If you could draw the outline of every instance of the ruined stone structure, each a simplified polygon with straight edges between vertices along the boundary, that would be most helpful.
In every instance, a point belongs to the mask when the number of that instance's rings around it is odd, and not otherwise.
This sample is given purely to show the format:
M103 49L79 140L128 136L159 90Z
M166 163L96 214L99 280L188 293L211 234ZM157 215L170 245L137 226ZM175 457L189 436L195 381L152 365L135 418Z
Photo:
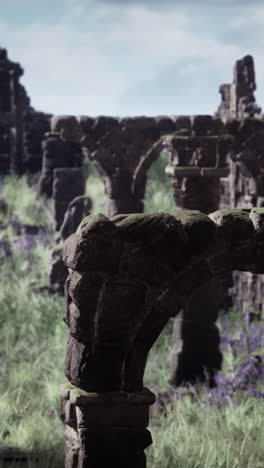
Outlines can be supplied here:
M172 179L176 206L200 210L207 214L219 207L262 206L263 199L261 155L263 120L258 107L255 103L254 92L256 88L254 64L252 56L246 56L235 63L233 84L221 86L222 102L215 117L208 115L199 116L115 118L102 116L95 118L84 116L79 117L79 134L77 139L70 143L61 135L65 130L58 127L45 137L43 144L44 155L43 162L43 175L41 183L40 193L52 194L53 171L55 167L79 167L76 161L81 158L80 143L88 148L90 158L96 166L103 179L107 196L108 214L111 217L119 213L143 212L144 208L143 202L148 169L158 156L162 147L160 139L165 134L177 134L178 147L174 151L174 161L170 161L168 171L177 166L178 174L167 173ZM1 81L0 90L2 90L0 122L0 171L7 172L11 169L21 172L39 170L41 161L40 150L40 142L49 125L50 117L31 108L29 98L18 80L23 71L19 65L9 61L5 50L1 48ZM246 273L234 273L235 281L233 288L229 288L235 296L234 305L239 308L243 307L250 316L257 307L257 316L262 308L262 296L263 286L261 277ZM212 158L214 142L213 137L218 137L228 134L235 138L235 146L228 160L231 175L225 178L221 161ZM55 202L57 230L61 224L69 201L55 191ZM77 132L76 120L72 117L75 128ZM249 297L249 302L245 304L244 297ZM182 145L185 137L189 144ZM55 265L57 256L55 249Z
M12 171L21 175L26 170L30 172L35 172L41 170L42 159L41 148L41 142L49 126L50 115L35 111L30 105L30 100L24 87L19 81L24 72L20 64L11 61L8 57L6 49L0 48L0 174L7 174Z
M219 89L222 100L217 112L216 116L221 118L224 122L230 119L241 119L249 117L252 118L261 113L261 109L255 102L254 92L256 89L255 73L253 57L248 55L235 62L233 76L233 84L222 84Z
M84 468L89 466L102 467L108 457L114 467L133 466L145 467L144 449L151 443L151 437L146 428L148 423L148 406L154 399L144 387L143 379L148 353L170 317L176 316L186 304L196 288L223 273L234 270L250 271L256 273L264 273L264 208L216 211L208 216L197 211L176 209L175 216L163 213L150 215L138 214L114 216L111 220L102 215L90 216L84 219L76 232L66 240L64 247L64 261L69 270L65 292L66 296L65 321L69 328L65 365L65 374L70 383L63 385L61 393L63 414L67 425L66 436L66 466ZM209 362L207 372L214 372L215 362ZM197 326L190 340L194 339L195 332L203 327L202 320ZM207 327L205 327L203 341L207 339Z
M18 63L11 62L8 58L6 49L0 48L0 123L1 127L0 148L0 169L4 174L10 170L21 173L22 169L22 164L18 157L19 152L23 152L23 134L22 113L28 103L25 91L19 82L19 78L23 74L23 70Z
M165 118L153 119L141 118L141 135L146 128L154 140L162 132L154 126L162 123L165 129L171 128L178 129L169 137L165 137L165 145L169 151L170 157L167 172L172 181L176 206L191 209L201 209L205 214L217 210L220 204L221 188L221 181L230 181L233 177L227 178L232 160L243 150L246 155L248 151L247 142L256 140L255 127L260 130L263 126L263 122L255 119L247 119L241 122L232 121L225 125L220 121L209 116L194 116L165 120ZM139 126L137 119L124 119L119 119L99 117L95 122L86 116L78 119L85 136L82 140L82 144L90 148L90 157L95 163L104 180L108 198L108 215L111 217L117 213L143 211L142 199L126 195L139 193L144 196L147 168L158 155L162 148L160 139L155 142L147 153L139 158L135 157L134 150L121 153L120 148L129 148L129 144L122 146L123 139L131 137L131 131L135 129L135 122ZM208 356L218 362L217 368L221 367L221 356L218 349L219 339L218 332L214 324L220 307L232 303L228 298L232 284L230 276L212 280L211 284L203 285L201 289L196 291L187 306L188 310L196 310L196 316L201 316L205 325L210 307L214 307L215 315L209 314L207 349L196 334L196 350L202 345L205 353L194 353L197 357L191 366L189 352L179 337L188 341L188 334L192 334L194 324L187 318L191 314L186 310L175 320L172 359L172 370L171 383L177 385L184 381L191 381L204 378L203 368L208 361ZM228 200L233 195L229 186ZM105 137L96 140L102 131ZM133 191L140 184L140 192ZM194 341L190 347L194 350Z
M207 119L206 125L192 131L197 135L185 137L175 134L164 138L164 143L169 154L169 163L165 170L171 180L176 207L201 211L206 214L216 211L219 207L220 195L220 178L228 176L229 172L228 159L228 154L233 148L233 137L226 135L208 135L214 121ZM221 370L222 358L219 348L220 339L219 332L215 324L220 308L224 305L223 301L227 293L221 278L213 278L203 285L196 289L181 313L175 319L174 323L172 345L171 374L170 383L176 386L184 382L194 382L197 378L201 381L205 380L204 367L212 366L217 370ZM210 383L214 384L213 377Z
M152 118L144 117L127 118L119 119L100 117L93 122L89 117L81 116L79 120L81 127L87 137L81 141L88 148L89 152L89 156L95 165L103 180L107 197L107 212L110 217L120 213L144 212L144 197L147 178L147 171L152 163L157 159L162 148L162 144L159 140L162 132L172 131L175 127L175 121L167 117Z
M222 198L225 202L221 207L242 207L263 206L264 194L264 154L263 150L264 144L264 121L255 119L245 119L239 122L237 121L232 121L227 124L227 128L231 128L235 136L235 145L229 162L230 174L222 188ZM233 272L233 284L230 292L233 298L233 307L242 313L248 322L255 318L260 320L263 316L263 301L264 281L263 276L254 274L249 272Z

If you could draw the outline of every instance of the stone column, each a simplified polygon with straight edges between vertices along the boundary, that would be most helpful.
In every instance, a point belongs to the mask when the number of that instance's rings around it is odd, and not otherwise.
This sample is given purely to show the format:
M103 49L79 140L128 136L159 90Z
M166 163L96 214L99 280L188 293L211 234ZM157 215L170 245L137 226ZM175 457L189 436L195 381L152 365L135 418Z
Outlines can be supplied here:
M151 436L147 429L149 418L149 405L154 403L155 397L149 390L143 387L143 371L139 387L135 385L128 391L126 387L132 380L138 383L137 376L133 374L126 359L132 349L137 348L137 336L148 313L147 300L149 287L147 283L123 272L124 264L124 240L117 225L102 215L88 216L83 220L76 233L69 237L65 243L63 259L70 272L65 285L66 304L64 320L69 327L69 335L67 345L65 363L65 375L71 383L63 387L62 394L63 412L67 426L66 435L66 467L78 467L101 468L110 462L110 466L146 468L144 449L152 443ZM134 367L141 377L141 366Z
M194 291L183 311L175 318L173 332L173 345L171 357L171 374L170 383L175 386L179 385L185 382L193 383L197 380L202 381L209 379L210 386L214 384L213 378L216 371L221 369L222 358L219 348L220 342L219 331L215 324L219 311L224 299L224 289L220 279L214 278ZM199 210L206 214L216 211L219 207L220 191L220 177L226 177L229 172L225 159L228 149L228 139L213 137L195 137L183 138L178 136L165 139L165 142L168 146L170 158L166 171L171 179L174 192L174 199L177 207L193 210ZM205 372L207 368L208 377Z
M83 195L85 191L85 183L83 169L81 168L62 168L58 169L54 169L53 192L55 215L56 230L59 230L63 222L65 213L66 213L69 203L76 197Z
M65 468L104 468L108 466L119 468L146 468L146 457L144 451L152 442L151 434L147 429L149 422L149 407L155 402L155 395L145 387L142 392L129 393L122 391L99 393L89 393L67 382L61 386L61 409L62 417L66 425L65 435L66 439L65 450Z

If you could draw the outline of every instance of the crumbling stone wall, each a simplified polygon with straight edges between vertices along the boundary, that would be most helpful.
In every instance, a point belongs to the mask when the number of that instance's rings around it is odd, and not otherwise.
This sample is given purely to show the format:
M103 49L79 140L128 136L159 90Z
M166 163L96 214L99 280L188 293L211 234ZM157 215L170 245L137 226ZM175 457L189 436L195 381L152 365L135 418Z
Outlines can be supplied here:
M219 207L220 191L220 178L228 175L229 171L227 159L233 143L233 137L226 135L215 136L210 133L215 129L214 121L207 118L203 121L193 120L193 135L186 137L176 133L166 137L163 140L169 154L169 163L165 170L171 180L176 207L200 210L206 214L216 211ZM225 278L214 278L195 290L184 308L174 321L172 342L171 365L171 374L170 383L177 386L184 381L193 382L198 379L203 381L205 377L202 367L209 367L212 358L216 369L221 369L222 357L218 350L220 340L219 333L215 325L220 308L225 306L224 299L227 293ZM197 363L194 355L198 353L200 357ZM213 378L210 383L214 384Z
M264 268L263 240L264 236L264 208L253 209L216 211L208 216L197 211L175 210L175 216L163 213L151 215L137 214L115 216L111 220L102 215L90 216L84 219L76 232L66 240L64 247L64 261L70 272L66 284L66 306L64 319L69 328L65 365L65 374L71 384L64 385L62 392L62 403L68 426L66 458L68 467L78 466L85 467L92 460L103 461L101 447L106 448L113 460L118 460L117 466L125 463L125 455L120 447L124 439L129 448L127 456L135 461L137 456L141 455L141 466L145 468L144 449L152 441L147 437L146 422L138 421L137 429L128 428L124 418L118 422L112 418L108 425L102 424L104 407L109 408L109 399L104 400L104 395L112 395L113 408L120 408L120 398L128 402L129 398L144 397L143 377L149 351L170 317L177 316L196 288L223 273L234 270L250 271L263 274ZM212 374L218 365L218 356L214 355L208 366L208 372ZM89 425L89 414L98 416L98 424ZM196 327L204 328L202 317ZM198 352L190 360L199 360ZM126 435L117 430L121 425ZM208 338L207 331L201 339ZM213 329L209 339L214 339Z
M221 118L224 122L230 119L242 119L248 117L254 117L261 113L261 108L256 104L254 94L256 87L254 63L253 56L248 55L235 62L233 74L233 84L224 84L220 86L219 91L220 92L222 101L217 111L216 116Z
M32 173L36 173L42 171L42 142L45 138L45 134L49 133L50 127L50 123L52 115L41 112L33 111L29 111L26 116L24 126L24 131L23 135L24 141L24 168L26 172Z
M6 49L0 48L0 173L5 174L11 171L21 174L25 171L34 172L40 171L42 163L41 142L45 134L48 130L50 115L35 111L30 104L30 100L24 87L19 81L24 72L23 68L17 63L11 61L8 57Z
M264 198L264 155L263 151L264 139L264 121L250 118L241 121L233 120L226 124L227 130L232 131L235 138L235 144L229 161L230 173L229 177L225 181L222 193L222 207L227 205L228 199L230 208L239 208L257 206L262 206ZM241 311L246 320L250 321L254 318L260 319L263 315L263 298L264 280L262 275L255 275L249 272L233 272L233 284L230 289L230 293L233 298L233 307L237 310Z
M4 166L3 170L6 172L12 170L16 172L21 173L23 169L22 158L18 155L23 153L23 123L22 114L28 103L27 95L23 87L19 82L19 78L23 75L23 68L17 63L11 62L8 58L6 49L0 48L0 123L1 127L0 148L0 167ZM7 169L6 144L7 139L8 140L9 158L9 166Z

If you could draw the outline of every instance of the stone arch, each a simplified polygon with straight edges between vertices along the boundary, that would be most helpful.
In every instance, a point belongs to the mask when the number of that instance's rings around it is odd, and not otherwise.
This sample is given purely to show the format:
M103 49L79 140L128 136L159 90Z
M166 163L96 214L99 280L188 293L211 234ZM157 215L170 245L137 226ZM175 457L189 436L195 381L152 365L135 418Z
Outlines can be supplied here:
M173 118L167 116L153 117L140 116L136 117L113 118L101 116L94 120L85 116L79 116L78 121L85 135L82 145L87 147L90 159L94 164L103 180L107 197L107 213L109 217L122 213L139 213L144 211L144 199L147 177L147 172L153 162L158 158L163 146L161 139L162 135L176 130L177 124Z
M151 215L137 214L116 216L110 220L102 215L90 216L84 219L76 233L66 240L64 248L64 261L70 272L66 285L67 297L65 320L70 329L66 355L65 372L71 383L87 391L141 391L143 387L143 377L149 351L170 317L177 315L194 289L216 275L235 269L260 273L264 271L263 237L264 233L264 209L253 209L216 211L208 216L197 211L177 210L174 215L163 213Z

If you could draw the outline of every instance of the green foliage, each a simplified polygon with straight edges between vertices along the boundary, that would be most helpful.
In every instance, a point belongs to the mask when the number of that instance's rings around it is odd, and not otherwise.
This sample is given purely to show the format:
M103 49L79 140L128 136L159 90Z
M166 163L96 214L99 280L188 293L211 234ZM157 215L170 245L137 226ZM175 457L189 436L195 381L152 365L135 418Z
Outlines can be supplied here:
M29 185L26 176L20 178L15 175L10 175L5 177L5 181L1 196L8 204L8 220L15 219L21 223L33 225L43 225L52 224L53 220L52 207L52 202L41 198L37 199L36 191L33 190Z
M1 319L2 327L0 335L1 362L0 367L0 381L5 382L0 397L0 437L4 444L22 448L30 452L50 454L50 465L43 466L62 466L63 450L63 443L62 439L63 427L58 414L59 403L58 386L66 379L63 375L63 356L65 352L65 347L67 331L66 326L62 321L62 313L64 306L64 300L61 296L36 293L32 290L32 274L24 275L22 271L18 269L19 263L18 259L9 259L2 268L0 279L0 289ZM7 287L6 281L13 287ZM38 459L37 466L42 466Z
M254 468L263 466L264 453L262 428L264 413L263 401L248 397L236 407L231 405L221 411L212 409L204 414L200 412L199 402L193 402L191 398L186 397L170 405L170 410L164 415L159 417L158 421L152 420L150 426L154 444L146 450L149 466L156 468L160 466L167 468L215 468Z
M168 177L165 173L165 168L168 162L168 155L164 150L161 154L157 161L152 165L148 172L148 178L146 187L145 200L145 206L144 211L147 213L154 213L161 212L174 213L175 209L175 205L173 199L171 183Z

